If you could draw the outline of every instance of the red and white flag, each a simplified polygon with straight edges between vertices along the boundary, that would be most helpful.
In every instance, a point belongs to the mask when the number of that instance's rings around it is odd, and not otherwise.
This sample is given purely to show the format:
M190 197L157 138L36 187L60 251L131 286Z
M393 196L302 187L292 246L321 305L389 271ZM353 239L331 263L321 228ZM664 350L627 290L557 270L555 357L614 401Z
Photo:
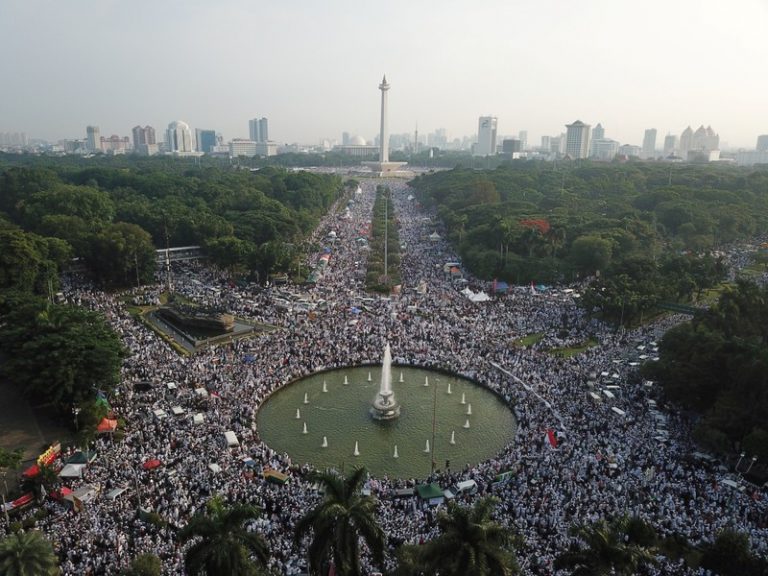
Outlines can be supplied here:
M558 442L556 434L554 430L550 428L548 429L547 430L547 438L552 448L557 448L558 444Z

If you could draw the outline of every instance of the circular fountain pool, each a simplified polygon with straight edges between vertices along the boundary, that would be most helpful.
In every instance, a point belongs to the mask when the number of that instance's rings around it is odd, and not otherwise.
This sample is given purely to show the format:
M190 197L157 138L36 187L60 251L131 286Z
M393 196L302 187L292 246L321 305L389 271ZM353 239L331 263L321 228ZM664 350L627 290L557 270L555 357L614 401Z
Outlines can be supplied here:
M445 469L447 462L453 471L492 458L514 439L516 424L513 413L495 394L471 381L457 376L418 368L391 366L392 391L400 407L399 417L389 420L375 420L369 412L380 388L382 366L342 368L314 374L292 383L271 396L260 409L257 418L260 437L273 450L288 454L295 465L310 464L318 469L333 467L339 469L364 466L375 476L424 478L431 473L433 460L437 469ZM396 446L398 457L394 457Z

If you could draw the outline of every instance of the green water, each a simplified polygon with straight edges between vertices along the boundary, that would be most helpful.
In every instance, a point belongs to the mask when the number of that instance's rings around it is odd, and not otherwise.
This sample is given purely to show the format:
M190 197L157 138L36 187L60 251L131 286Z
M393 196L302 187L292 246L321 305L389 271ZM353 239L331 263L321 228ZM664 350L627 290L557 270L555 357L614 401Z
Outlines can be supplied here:
M294 464L308 463L319 469L334 467L338 469L365 466L373 475L406 478L421 478L430 474L433 456L436 469L444 469L448 459L452 470L459 470L468 464L473 465L493 457L514 439L516 424L513 414L494 394L466 379L422 369L392 366L392 385L396 400L401 406L401 417L391 421L376 421L371 418L369 410L379 388L381 367L362 367L342 369L313 375L296 382L273 394L260 409L257 419L260 436L271 449L289 454ZM360 456L354 456L355 441L358 441ZM327 436L328 448L322 448L323 436ZM398 448L399 458L393 458L395 444ZM450 444L451 432L455 433L455 445ZM433 412L436 429L433 443ZM424 452L428 439L431 452ZM310 403L304 405L305 392ZM328 393L322 392L324 380ZM468 418L470 429L463 427ZM308 434L302 434L306 422ZM467 403L461 405L462 393ZM472 414L466 415L470 403ZM345 375L350 383L343 385ZM402 372L404 383L398 381ZM296 419L297 408L301 419ZM424 385L428 376L429 386ZM449 382L452 394L448 394Z

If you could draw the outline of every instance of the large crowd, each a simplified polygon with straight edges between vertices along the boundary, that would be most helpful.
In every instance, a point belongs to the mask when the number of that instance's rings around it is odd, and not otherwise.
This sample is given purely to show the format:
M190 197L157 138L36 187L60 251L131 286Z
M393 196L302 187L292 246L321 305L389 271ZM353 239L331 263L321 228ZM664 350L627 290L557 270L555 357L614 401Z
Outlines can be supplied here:
M708 541L724 526L746 532L756 553L768 554L768 504L750 491L731 489L728 470L707 459L696 459L689 419L663 409L655 385L638 377L637 367L657 357L656 341L681 317L668 317L633 331L619 332L585 316L576 304L579 287L514 287L486 302L472 302L461 290L493 292L493 284L447 272L444 264L458 261L449 244L433 233L441 229L433 214L422 210L403 183L390 182L403 248L400 293L389 298L373 298L365 292L366 246L361 239L369 227L376 182L365 182L346 208L333 209L314 232L313 243L330 249L331 256L315 286L236 287L224 273L196 263L173 267L173 290L199 302L226 309L240 317L277 327L251 337L205 348L190 356L180 356L166 341L128 314L125 299L156 297L164 283L125 294L107 294L73 281L66 292L70 301L105 313L129 352L122 369L122 383L110 404L126 424L122 440L100 435L93 446L100 456L75 483L99 486L101 494L77 513L50 500L48 516L37 523L56 544L64 575L113 574L139 553L157 553L167 574L183 574L184 548L175 535L217 493L228 502L255 503L263 512L253 526L269 543L271 567L286 575L306 573L306 550L294 545L292 529L298 519L320 498L306 477L308 467L262 444L254 415L273 391L318 369L380 362L383 344L389 341L395 362L449 370L475 380L499 393L514 411L518 422L515 440L493 459L455 470L439 470L429 479L445 486L462 479L475 479L480 494L493 494L501 500L495 518L521 536L524 543L517 553L525 575L554 574L553 559L570 545L569 526L627 513L643 517L663 535L679 534L693 543ZM393 490L428 480L379 478L370 483L391 551L400 543L425 541L437 534L434 510L410 500L389 498ZM550 354L547 350L591 340L597 344L574 356ZM291 475L286 485L269 484L258 473L268 467ZM663 559L656 569L659 574L696 574L692 570ZM166 520L162 527L136 519L137 504ZM223 441L225 430L235 431L240 445L229 449ZM541 335L539 341L524 347L515 342L531 334ZM117 486L131 490L111 500L104 495ZM141 465L152 458L163 464L149 471ZM307 266L316 266L321 253L307 255ZM256 462L255 470L244 465L246 457ZM558 446L553 447L548 430L553 430ZM175 417L173 407L180 406L185 413ZM202 423L192 421L196 413L204 414ZM493 481L505 471L504 482Z

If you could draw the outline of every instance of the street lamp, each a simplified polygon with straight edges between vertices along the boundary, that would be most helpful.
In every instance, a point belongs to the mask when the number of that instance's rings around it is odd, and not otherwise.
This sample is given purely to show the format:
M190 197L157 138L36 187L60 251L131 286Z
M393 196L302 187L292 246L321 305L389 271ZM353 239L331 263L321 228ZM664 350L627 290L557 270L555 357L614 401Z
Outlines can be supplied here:
M753 456L751 459L751 460L750 464L745 473L746 474L748 474L753 466L757 460L758 459L757 456Z
M745 452L741 452L740 455L739 459L735 467L735 471L738 472L739 466L741 462L745 455Z
M73 417L75 426L77 431L79 432L79 425L78 416L81 411L81 408L74 406L72 409Z

